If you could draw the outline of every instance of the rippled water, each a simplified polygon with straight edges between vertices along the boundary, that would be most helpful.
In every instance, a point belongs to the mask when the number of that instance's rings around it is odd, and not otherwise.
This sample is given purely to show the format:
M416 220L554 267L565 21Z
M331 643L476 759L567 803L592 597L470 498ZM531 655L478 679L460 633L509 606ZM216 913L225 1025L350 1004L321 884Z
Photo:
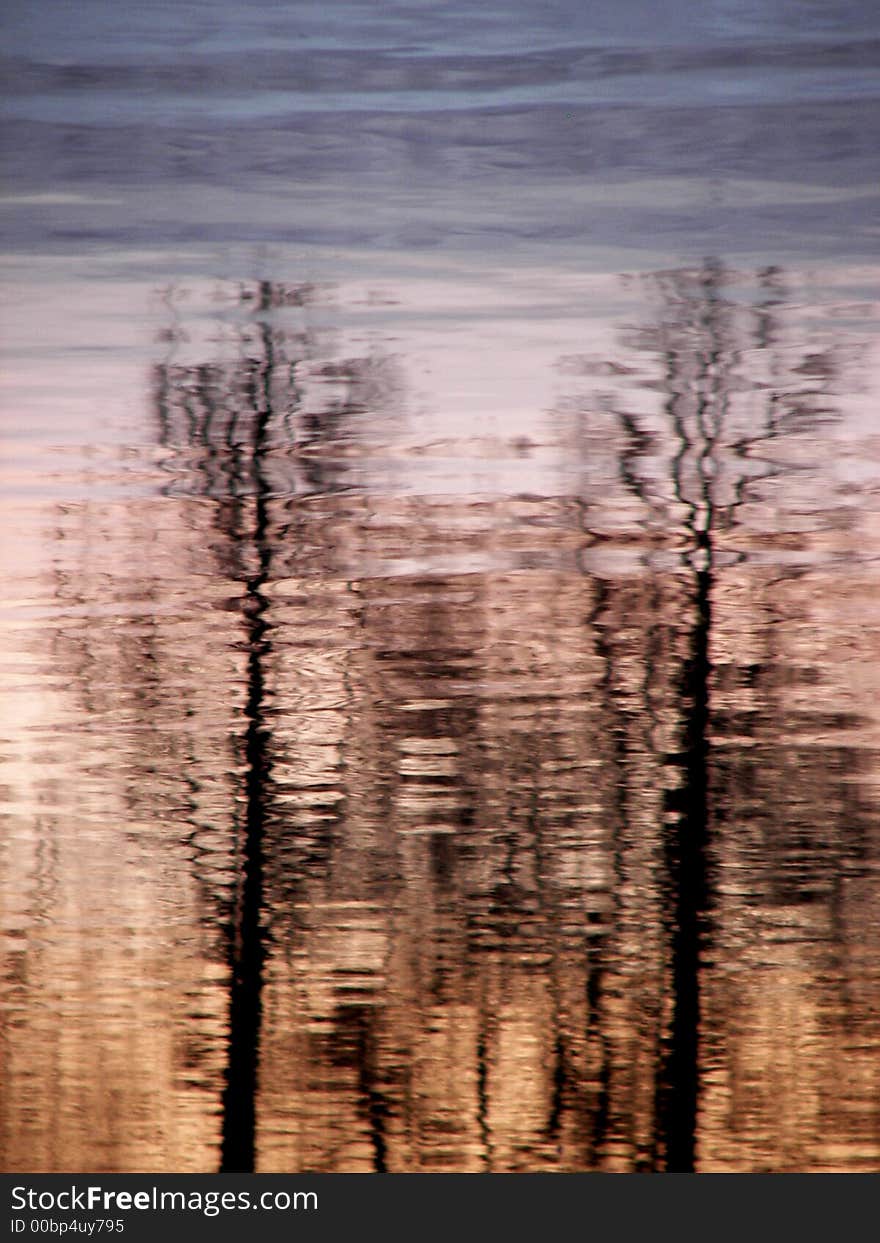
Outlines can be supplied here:
M545 5L109 5L5 5L3 398L0 977L0 1162L6 1170L304 1171L875 1170L880 1166L880 465L877 210L880 20L867 2Z

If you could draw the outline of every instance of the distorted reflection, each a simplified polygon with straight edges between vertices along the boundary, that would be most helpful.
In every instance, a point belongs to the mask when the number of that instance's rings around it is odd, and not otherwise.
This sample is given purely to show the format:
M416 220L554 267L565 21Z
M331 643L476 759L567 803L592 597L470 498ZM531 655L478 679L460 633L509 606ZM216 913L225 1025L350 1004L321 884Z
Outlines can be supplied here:
M356 355L310 316L326 291L266 280L222 291L205 340L194 347L174 290L151 393L163 480L153 497L76 504L56 513L55 580L33 659L44 677L45 717L31 726L36 747L10 764L13 873L28 880L4 891L9 939L4 987L13 1088L0 1108L6 1168L307 1171L848 1170L874 1168L880 1155L877 1054L880 951L875 915L878 857L875 560L880 549L869 476L852 465L873 451L862 410L875 382L856 333L808 311L783 271L734 272L713 261L650 279L639 324L618 328L615 354L567 353L558 363L565 390L553 412L535 412L536 444L550 419L559 487L546 495L496 486L441 495L418 487L419 455L409 454L410 487L394 490L387 467L417 395L401 349L370 342Z

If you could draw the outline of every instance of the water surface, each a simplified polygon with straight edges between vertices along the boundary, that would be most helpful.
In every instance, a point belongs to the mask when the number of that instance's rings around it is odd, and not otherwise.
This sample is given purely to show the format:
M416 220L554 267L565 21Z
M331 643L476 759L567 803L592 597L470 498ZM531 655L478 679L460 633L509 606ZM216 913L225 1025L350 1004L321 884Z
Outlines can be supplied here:
M640 6L295 5L77 6L76 17L6 6L4 249L2 851L2 1165L8 1170L302 1171L875 1170L879 1167L880 481L876 134L880 32L872 5L762 5Z

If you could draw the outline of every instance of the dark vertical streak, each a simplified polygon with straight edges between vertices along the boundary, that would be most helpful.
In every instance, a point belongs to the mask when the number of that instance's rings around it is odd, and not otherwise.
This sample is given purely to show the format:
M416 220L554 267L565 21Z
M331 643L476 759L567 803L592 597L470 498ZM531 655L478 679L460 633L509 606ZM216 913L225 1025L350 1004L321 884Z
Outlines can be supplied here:
M558 1138L567 1095L568 1084L567 1061L565 1044L560 1027L560 1019L558 1008L554 1008L554 1025L553 1068L551 1078L552 1087L549 1112L546 1128L546 1136L553 1141Z
M389 1111L388 1101L377 1086L372 1053L368 1009L360 1006L354 1016L356 1027L356 1050L358 1087L368 1128L370 1142L373 1152L373 1173L387 1173L386 1121Z
M481 1015L476 1052L477 1092L477 1121L481 1139L485 1171L492 1172L492 1147L488 1116L489 1103L488 1084L488 1059L486 1017Z
M715 456L727 408L723 345L717 293L724 274L716 262L708 261L700 280L700 320L706 341L695 383L691 420L687 419L685 395L678 382L679 360L674 352L667 353L667 381L670 389L669 412L681 449L674 462L675 496L687 506L694 580L694 612L687 655L681 670L680 694L683 711L681 749L674 762L680 770L680 785L666 797L667 827L665 837L666 872L670 890L672 1014L670 1032L660 1070L658 1090L658 1126L666 1171L684 1173L695 1171L697 1119L700 1088L700 981L702 928L708 901L708 726L710 722L710 643L712 624L713 555L716 513L712 482L715 477ZM696 452L696 498L687 501L681 472L688 450Z
M565 970L554 943L551 949L550 980L552 995L553 1067L551 1079L552 1087L545 1133L548 1140L558 1143L565 1113L570 1103L572 1082L567 1035L564 1028L559 986L559 974ZM533 844L537 890L540 909L545 920L552 924L556 921L553 900L546 883L548 872L547 859L539 806L540 780L536 755L531 762L531 793L527 824L527 828ZM509 869L512 873L514 845L511 841Z
M671 1172L693 1172L695 1161L699 1076L700 976L700 945L702 916L707 904L708 762L709 700L708 696L712 574L709 570L697 571L691 649L682 674L681 694L690 706L683 733L681 764L682 785L667 801L676 818L666 839L667 866L672 896L671 961L673 1008L667 1051L662 1071L658 1121L665 1154L665 1168Z
M265 725L265 679L263 661L271 650L266 613L269 601L263 591L270 575L268 488L262 468L271 414L271 379L274 362L271 331L264 323L261 328L263 349L260 386L254 392L255 413L251 470L255 499L255 522L253 538L257 554L258 571L246 578L244 608L248 647L245 751L246 789L242 884L234 916L231 943L228 1063L223 1101L222 1147L220 1172L254 1172L256 1156L256 1110L259 1076L263 976L265 949L262 925L266 788L270 775L270 734ZM260 285L260 311L266 310L271 291L266 281Z
M691 562L694 566L693 613L688 654L683 663L680 686L683 715L681 749L674 761L680 772L680 784L667 798L668 825L665 835L665 851L670 897L670 932L672 1011L670 1030L660 1070L657 1097L658 1129L667 1172L694 1172L695 1166L699 1088L700 988L702 923L708 903L709 712L710 642L712 619L714 504L712 484L714 457L727 402L720 370L722 355L717 310L717 288L722 275L716 264L709 263L702 277L700 295L708 347L701 360L692 412L693 439L689 433L686 404L678 379L678 357L671 349L668 354L669 413L681 447L674 464L674 494L689 510L687 525L692 541ZM697 500L685 498L682 470L688 450L696 450Z
M599 1167L604 1154L608 1136L611 1101L611 1053L608 1037L602 1026L603 974L599 951L592 946L588 952L588 966L586 982L587 1022L587 1043L598 1042L601 1053L597 1090L591 1118L590 1134L591 1148L589 1168L594 1169Z
M622 904L620 896L624 883L623 848L629 817L627 782L629 759L624 709L614 683L616 667L613 646L609 639L609 621L606 615L610 601L608 586L601 578L596 584L595 604L589 619L590 628L595 637L595 646L603 667L599 688L603 706L608 715L613 787L612 814L612 848L614 883L613 910L607 917L608 928L617 925ZM588 1041L597 1041L601 1054L598 1089L592 1120L590 1164L594 1168L601 1163L608 1142L611 1111L611 1044L603 1023L606 969L603 961L606 936L591 937L588 952L586 989L588 1010ZM622 465L622 472L628 487L638 488Z

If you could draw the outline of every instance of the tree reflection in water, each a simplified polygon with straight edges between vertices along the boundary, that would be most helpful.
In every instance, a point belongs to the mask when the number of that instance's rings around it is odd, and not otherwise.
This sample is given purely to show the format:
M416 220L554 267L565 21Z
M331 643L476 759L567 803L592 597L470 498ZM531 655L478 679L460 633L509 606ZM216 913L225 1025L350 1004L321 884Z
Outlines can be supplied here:
M657 1061L656 1128L652 1166L673 1171L693 1171L697 1163L702 1048L708 1023L700 992L704 956L718 914L713 912L712 859L725 863L726 843L720 827L726 821L735 827L737 790L718 791L718 772L726 766L713 760L712 743L725 729L712 705L716 669L731 659L713 634L713 609L722 567L749 561L741 540L772 538L772 532L740 531L739 514L757 489L796 473L797 466L785 467L785 440L819 443L822 424L834 419L832 391L836 364L830 351L786 360L776 311L787 306L781 274L774 268L758 273L755 305L733 299L729 290L744 280L710 259L700 271L670 273L655 279L666 312L656 328L641 332L632 344L662 362L662 375L643 382L662 393L662 405L645 416L627 407L619 392L598 398L597 405L619 428L618 484L639 506L632 520L642 520L649 534L684 535L679 556L691 579L687 609L679 624L684 642L677 677L680 721L677 746L662 758L668 774L663 818L664 922L669 938L669 1022ZM598 370L629 377L639 371L631 353L625 361L605 362ZM586 528L591 510L601 511L609 503L607 489L594 496L588 480ZM604 434L587 413L581 428L588 442ZM786 678L784 652L766 666L775 679ZM774 574L763 586L770 598L768 635L773 625ZM793 831L824 834L824 824L792 825ZM815 518L820 539L826 524L820 503ZM782 572L782 578L797 578L802 571ZM783 731L774 750L786 748Z
M271 323L273 309L306 306L313 291L309 285L291 288L262 279L255 288L243 287L239 301L251 311L241 337L241 355L231 366L158 366L155 386L161 445L197 453L202 493L219 501L217 516L222 566L243 584L242 610L247 649L244 754L245 786L239 875L229 926L229 1050L224 1093L221 1173L254 1171L264 960L264 840L272 799L272 733L267 716L266 664L272 657L268 588L274 574L277 544L284 533L273 527L269 507L273 491L270 456L274 452L286 475L284 493L328 494L344 486L344 466L323 456L341 445L352 417L363 412L363 390L370 376L368 359L320 367L320 374L345 391L319 409L305 407L296 372L315 349L308 330L288 334Z
M618 357L564 359L574 393L557 418L573 487L555 496L433 497L371 483L368 436L377 425L393 444L402 379L387 357L329 358L315 333L290 327L319 291L264 281L240 293L233 361L162 364L155 372L155 403L172 501L203 506L194 558L209 581L235 584L244 658L241 706L226 713L235 751L231 859L200 884L207 924L223 923L229 987L221 1162L222 1170L670 1170L822 1166L824 1135L857 1132L869 1147L868 1124L810 1104L847 1042L847 1007L837 994L860 918L852 898L876 823L857 782L866 762L847 738L865 719L832 705L843 675L831 643L810 664L799 617L817 581L826 549L852 546L847 514L815 494L839 377L832 349L807 350L785 326L791 303L777 270L746 278L715 263L653 279L660 310L653 326L629 332ZM754 1086L754 1066L797 1044L797 1026L773 1027L738 968L746 960L823 1011L818 1053L802 1053L780 1107L799 1117L804 1150L791 1151L781 1119ZM772 940L783 923L803 929L803 960L794 968L752 940L756 926ZM161 645L131 667L146 716L163 676ZM98 674L84 635L74 679L83 693ZM200 783L188 785L192 822L211 820ZM797 691L809 683L822 691L805 705ZM471 568L448 569L450 550ZM830 976L820 943L839 965Z

